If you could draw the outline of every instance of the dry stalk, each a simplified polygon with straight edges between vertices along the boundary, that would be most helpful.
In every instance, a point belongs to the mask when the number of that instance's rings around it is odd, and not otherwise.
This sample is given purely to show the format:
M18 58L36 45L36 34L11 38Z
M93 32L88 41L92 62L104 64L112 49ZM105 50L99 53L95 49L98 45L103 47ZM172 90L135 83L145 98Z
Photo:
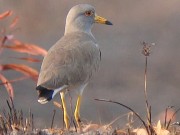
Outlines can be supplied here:
M114 103L120 105L124 107L134 113L139 119L143 124L148 134L150 134L148 126L138 113L136 112L131 108L121 103L115 101L103 99L96 99L94 100L100 101Z
M0 130L2 130L3 134L7 132L10 132L15 130L18 131L23 131L21 132L25 133L25 131L31 131L29 130L33 131L34 129L34 116L29 108L29 114L28 118L24 119L23 117L23 113L22 110L19 111L15 109L15 107L12 99L11 97L8 101L7 99L7 103L9 111L5 112L7 111L3 110L3 116L0 115Z
M145 57L145 63L144 78L144 91L146 106L147 114L148 122L149 126L151 124L150 115L149 105L148 101L147 90L147 73L148 61L148 57L150 54L150 47L152 47L147 44L149 43L144 42L142 43L143 47L142 53Z
M51 130L53 128L54 118L55 118L56 110L53 110L53 115L51 125Z
M164 124L165 129L167 126L167 118L168 110L174 108L174 106L168 106L165 110L165 115L164 122L165 120Z
M167 114L169 108L166 108L165 113L165 118L164 127L166 127Z
M0 83L0 85L9 84L7 83L12 83L20 81L27 79L29 79L29 76L24 76L11 80L7 81L9 82L4 82Z
M33 132L34 129L34 115L32 113L31 120L32 118L31 124L31 128Z
M106 127L109 127L113 124L118 120L125 116L129 115L129 113L125 113L127 114L120 115L113 120L108 124L107 123ZM130 111L130 113L131 113L131 112Z
M153 134L155 133L151 120L151 106L149 105L147 93L147 79L148 63L148 56L150 56L151 50L151 46L155 44L153 43L149 45L148 43L144 42L142 44L143 46L142 53L145 57L145 63L144 78L144 91L146 106L147 115L148 125L148 129L152 135Z
M0 116L0 127L2 130L3 131L7 134L7 130L8 130L6 127L5 121L4 121L2 116Z
M180 108L178 108L173 114L166 127L166 129L168 129L172 121L172 120L175 116L180 110Z

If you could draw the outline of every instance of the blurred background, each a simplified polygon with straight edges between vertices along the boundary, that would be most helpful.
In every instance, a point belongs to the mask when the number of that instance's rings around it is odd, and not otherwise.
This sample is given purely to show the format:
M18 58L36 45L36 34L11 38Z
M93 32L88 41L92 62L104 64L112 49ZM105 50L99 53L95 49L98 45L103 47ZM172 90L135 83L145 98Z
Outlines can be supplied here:
M180 59L180 13L180 0L150 0L152 1L142 0L137 1L131 0L115 0L111 1L107 0L77 0L73 1L61 0L20 0L16 1L10 0L0 0L0 13L9 10L13 10L15 16L19 17L18 29L13 33L16 38L25 42L35 44L47 50L63 35L66 15L72 6L81 3L88 3L94 6L98 15L102 16L111 21L114 25L110 26L95 24L92 31L98 42L102 52L102 58L100 70L94 76L84 92L81 110L81 118L89 122L107 124L117 117L129 112L129 110L117 105L95 101L94 98L102 98L109 99L120 102L132 108L143 117L145 117L146 111L145 107L144 88L144 70L145 58L142 54L142 47L141 42L145 41L149 43L157 44L151 48L151 54L148 58L148 96L149 102L152 107L152 117L155 123L160 117L160 116L167 106L171 106L180 107ZM50 102L48 104L42 105L37 102L36 83L29 79L23 81L14 83L15 93L15 105L18 109L22 109L26 116L30 107L34 115L36 127L50 127L54 108L58 111L55 117L55 125L59 126L62 125L62 112ZM1 56L0 63L24 63L24 62L12 59L8 59L7 57L20 55L6 50ZM3 108L7 108L6 100L8 96L4 87L0 85L0 112ZM16 72L8 71L3 73L9 80L21 75ZM126 116L116 122L116 126L125 126L126 122ZM39 71L41 63L28 64ZM2 24L0 21L0 27L7 27L4 20ZM73 96L72 103L76 100L74 92L70 94ZM59 96L55 97L54 101L60 101ZM180 114L177 114L177 120L179 122ZM69 97L67 94L67 102L69 103ZM68 114L71 115L71 110ZM38 57L42 60L44 58Z

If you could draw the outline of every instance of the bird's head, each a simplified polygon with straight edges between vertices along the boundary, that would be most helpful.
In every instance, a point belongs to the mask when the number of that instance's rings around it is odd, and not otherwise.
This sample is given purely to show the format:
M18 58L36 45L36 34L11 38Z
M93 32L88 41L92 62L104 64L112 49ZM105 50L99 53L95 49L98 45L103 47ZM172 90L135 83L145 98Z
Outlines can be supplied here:
M78 5L77 5L71 8L67 16L66 20L66 24L65 33L73 32L76 31L91 32L91 29L94 23L106 24L107 25L112 25L112 23L106 19L97 15L95 11L94 7L88 4L80 4Z

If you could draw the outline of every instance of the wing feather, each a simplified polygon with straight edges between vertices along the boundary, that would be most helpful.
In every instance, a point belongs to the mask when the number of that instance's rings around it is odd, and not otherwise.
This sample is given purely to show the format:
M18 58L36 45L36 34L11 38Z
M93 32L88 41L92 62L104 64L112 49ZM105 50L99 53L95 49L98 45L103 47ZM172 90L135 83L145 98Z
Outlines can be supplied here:
M87 34L83 33L77 33L75 34L70 34L61 38L55 45L51 47L44 59L42 64L40 73L38 81L38 85L51 89L55 89L60 87L64 85L71 85L79 83L83 83L87 81L91 78L92 73L98 68L100 59L100 52L98 47L94 38Z

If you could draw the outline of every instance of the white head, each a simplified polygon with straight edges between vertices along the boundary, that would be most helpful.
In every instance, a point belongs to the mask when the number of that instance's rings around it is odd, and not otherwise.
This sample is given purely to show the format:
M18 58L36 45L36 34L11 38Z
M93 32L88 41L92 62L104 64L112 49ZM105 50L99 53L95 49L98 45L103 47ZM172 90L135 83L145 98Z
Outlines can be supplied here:
M79 31L89 33L91 34L91 29L93 25L93 23L100 23L110 25L112 25L112 23L108 21L107 20L107 19L101 17L96 15L94 7L90 5L86 4L80 4L71 8L68 14L66 19L65 34Z

